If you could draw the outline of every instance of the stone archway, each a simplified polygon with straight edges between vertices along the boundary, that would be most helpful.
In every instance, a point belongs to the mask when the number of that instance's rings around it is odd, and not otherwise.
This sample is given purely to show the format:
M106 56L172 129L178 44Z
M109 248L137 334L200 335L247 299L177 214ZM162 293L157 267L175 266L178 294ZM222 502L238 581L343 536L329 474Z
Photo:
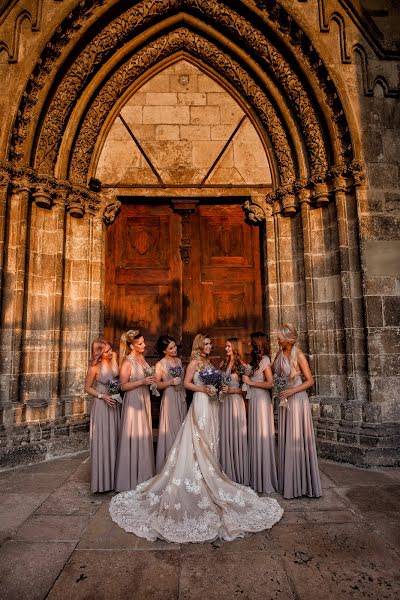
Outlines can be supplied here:
M272 333L283 318L298 322L303 346L309 351L317 380L314 410L321 415L317 424L321 449L332 456L345 444L355 445L359 439L359 414L369 397L364 330L360 257L358 241L357 203L363 178L356 130L348 107L345 111L325 64L304 32L281 6L256 8L243 0L233 10L228 3L189 0L135 2L128 10L106 8L89 2L60 25L61 39L49 42L26 87L11 138L8 163L4 164L4 190L10 222L21 234L4 267L11 276L15 264L27 264L21 283L5 278L8 328L4 348L13 358L13 367L6 375L7 418L11 428L17 414L23 423L30 423L37 414L51 424L56 417L75 426L87 422L81 383L89 343L103 328L105 227L113 221L121 201L110 190L96 191L96 165L110 127L128 96L158 71L185 55L231 92L252 121L269 152L273 189L262 198L251 196L246 205L250 218L264 222L268 321ZM71 19L80 18L83 33L67 48ZM44 352L36 357L34 339L43 339ZM88 23L95 12L99 16L100 32ZM36 257L51 256L45 264Z

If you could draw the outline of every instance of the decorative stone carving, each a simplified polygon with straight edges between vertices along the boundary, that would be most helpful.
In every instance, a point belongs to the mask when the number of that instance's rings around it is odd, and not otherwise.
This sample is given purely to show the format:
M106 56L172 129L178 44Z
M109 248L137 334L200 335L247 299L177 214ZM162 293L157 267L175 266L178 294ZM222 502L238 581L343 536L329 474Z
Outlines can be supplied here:
M265 199L257 196L245 201L243 205L243 209L246 215L247 219L253 223L259 223L265 221Z
M32 194L32 197L37 206L44 208L51 208L53 203L51 191L49 187L45 185L41 184L42 185L35 186L34 190Z
M87 179L90 160L100 130L110 110L120 96L134 81L137 77L163 58L180 50L184 50L199 57L221 73L222 77L227 77L255 108L270 135L277 157L277 162L282 184L291 185L296 176L290 148L285 131L272 105L259 87L239 64L209 41L184 28L180 28L155 41L137 53L112 76L96 97L87 113L74 147L71 160L70 173L76 183L83 185Z
M103 201L104 205L103 220L106 225L109 225L113 223L115 219L119 209L121 205L121 201L114 197L105 196Z

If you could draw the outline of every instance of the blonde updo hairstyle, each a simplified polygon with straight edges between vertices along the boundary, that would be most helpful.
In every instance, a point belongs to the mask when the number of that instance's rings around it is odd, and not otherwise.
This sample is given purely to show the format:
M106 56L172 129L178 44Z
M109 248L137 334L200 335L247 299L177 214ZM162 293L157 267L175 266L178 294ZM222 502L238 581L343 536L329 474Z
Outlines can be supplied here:
M205 364L204 357L204 351L205 343L206 339L210 339L208 335L201 334L197 334L193 341L191 355L191 360L195 360L198 361L200 369Z
M278 328L277 335L278 339L282 342L289 343L293 345L289 356L290 374L290 379L294 379L295 376L298 369L297 352L297 344L298 334L296 328L291 324L286 323L282 325Z
M129 330L123 334L120 339L119 363L120 368L123 361L128 354L130 354L131 350L130 346L138 339L143 336L142 332L136 329Z

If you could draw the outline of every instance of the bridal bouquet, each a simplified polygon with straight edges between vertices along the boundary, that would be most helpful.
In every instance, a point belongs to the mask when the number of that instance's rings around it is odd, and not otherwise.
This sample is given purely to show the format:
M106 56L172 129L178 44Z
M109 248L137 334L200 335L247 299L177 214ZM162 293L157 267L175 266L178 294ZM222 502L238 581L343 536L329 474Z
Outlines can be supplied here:
M279 393L285 388L288 382L287 377L283 375L274 374L273 381L274 379L274 383L272 391L272 395L273 399L279 397ZM285 398L280 401L279 406L280 407L287 408L288 402L288 400L289 399Z
M119 403L122 404L122 398L120 393L121 391L121 385L118 377L113 379L109 379L107 382L107 389L110 396Z
M253 374L253 368L250 364L244 363L242 363L239 367L239 372L241 376L245 375L249 377ZM243 383L242 388L242 390L246 392L246 398L249 399L249 395L250 389L249 385L245 383Z
M221 387L225 385L228 387L232 380L230 374L222 372L220 384L220 388L223 388ZM220 403L221 402L223 402L225 398L225 393L220 389L218 395Z
M203 384L210 387L211 395L210 393L211 398L216 400L218 397L218 390L221 383L222 377L222 372L214 367L210 366L198 372L199 376Z
M145 366L144 371L146 377L155 376L155 367ZM154 383L149 385L151 393L155 396L160 396L156 383Z

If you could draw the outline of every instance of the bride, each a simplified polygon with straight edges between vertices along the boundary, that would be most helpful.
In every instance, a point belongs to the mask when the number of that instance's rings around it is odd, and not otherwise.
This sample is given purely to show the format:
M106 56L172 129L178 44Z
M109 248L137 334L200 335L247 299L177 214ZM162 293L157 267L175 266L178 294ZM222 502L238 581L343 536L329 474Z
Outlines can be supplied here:
M208 359L212 347L209 337L198 334L193 341L191 360L187 369L184 384L186 388L194 391L193 401L161 472L151 479L140 484L133 490L118 494L111 499L110 513L113 520L123 529L151 541L158 539L179 543L212 541L218 538L229 541L243 536L248 532L257 532L271 527L282 518L283 510L275 499L260 497L251 489L231 481L223 472L218 462L218 401L212 399L210 388L202 384L199 372L205 368L212 366Z

